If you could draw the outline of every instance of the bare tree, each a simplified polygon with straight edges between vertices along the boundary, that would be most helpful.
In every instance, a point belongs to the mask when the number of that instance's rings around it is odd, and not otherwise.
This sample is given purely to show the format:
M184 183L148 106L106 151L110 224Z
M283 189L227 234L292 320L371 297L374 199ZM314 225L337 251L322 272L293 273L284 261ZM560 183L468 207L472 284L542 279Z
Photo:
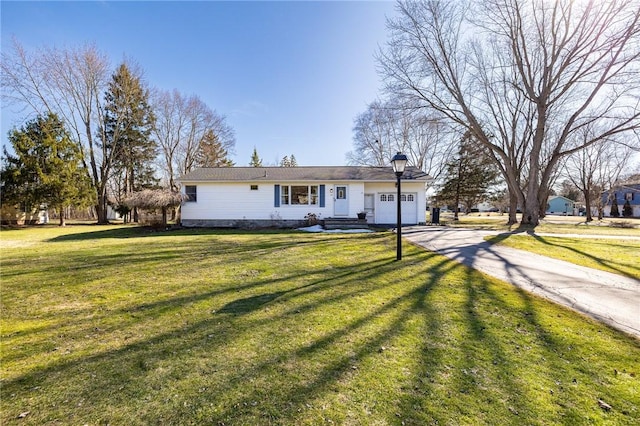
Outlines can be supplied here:
M226 153L232 153L235 146L235 137L233 129L227 124L225 117L212 110L198 96L185 97L176 90L171 92L158 90L153 95L153 104L156 117L156 125L154 131L162 152L162 162L169 186L173 190L178 190L177 179L179 175L189 172L195 167L202 141L211 135L215 136L217 142Z
M379 100L370 104L365 112L361 113L354 121L354 150L347 154L347 162L350 164L376 166L385 166L393 155L398 149L392 145L392 126L389 124L392 120L390 109L386 108Z
M99 223L107 223L107 186L112 160L112 153L107 146L94 138L94 131L102 126L103 112L102 95L109 77L109 60L92 45L59 50L51 48L29 53L14 39L13 49L8 52L2 51L2 78L3 98L26 111L31 111L37 114L54 113L63 119L74 140L80 146L92 180L92 184L96 194L96 212ZM100 132L97 137L102 138Z
M561 159L586 147L616 135L626 135L629 142L637 147L640 111L637 95L640 85L638 76L640 56L640 9L638 0L600 1L491 0L476 3L443 0L423 2L403 2L398 4L399 17L389 21L391 37L388 47L379 54L379 62L391 92L436 111L455 125L470 131L476 139L490 150L507 183L511 200L510 222L515 224L515 205L523 208L523 223L537 225ZM601 130L584 141L574 136L586 125Z
M367 110L359 115L355 120L354 129L354 150L347 154L348 163L353 164L375 166L388 166L391 158L398 151L405 153L408 157L411 165L418 167L433 177L439 176L455 144L447 142L452 135L447 125L442 123L435 115L427 113L425 108L415 108L409 105L390 102L376 101L368 106ZM458 133L452 136L458 138Z
M605 203L611 200L603 200L603 192L613 187L633 157L633 150L619 141L611 140L603 140L569 156L565 166L565 173L571 181L581 192L585 200L586 216L586 222L593 221L593 206L597 209L599 219L603 219ZM582 137L589 138L588 134Z

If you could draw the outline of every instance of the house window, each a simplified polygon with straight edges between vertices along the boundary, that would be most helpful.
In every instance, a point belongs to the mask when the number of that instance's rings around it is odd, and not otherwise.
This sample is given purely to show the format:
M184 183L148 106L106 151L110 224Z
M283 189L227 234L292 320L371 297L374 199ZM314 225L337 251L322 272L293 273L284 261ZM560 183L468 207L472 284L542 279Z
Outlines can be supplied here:
M255 191L259 190L258 189L258 185L250 185L250 190Z
M308 186L291 186L291 205L304 205L309 204L309 193Z
M387 201L392 202L393 202L395 198L393 194L389 194L387 197Z
M281 186L281 205L288 205L289 203L289 187L287 186Z
M319 187L316 185L292 185L290 186L281 186L281 205L317 205L319 201Z
M630 192L629 193L625 193L625 200L630 201L632 201L634 198L634 194Z
M197 186L193 185L189 185L185 186L185 193L188 197L189 198L185 201L192 202L196 202L197 200Z
M380 200L381 202L385 202L387 201L387 197L386 194L381 194L380 196Z

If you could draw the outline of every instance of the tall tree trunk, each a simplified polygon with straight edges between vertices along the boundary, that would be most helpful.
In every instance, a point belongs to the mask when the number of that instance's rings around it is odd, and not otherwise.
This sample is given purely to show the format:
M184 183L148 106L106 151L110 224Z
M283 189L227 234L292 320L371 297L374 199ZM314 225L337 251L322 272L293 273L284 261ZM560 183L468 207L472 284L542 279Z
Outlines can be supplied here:
M64 206L60 205L59 208L59 226L62 227L66 226L66 222L65 211Z
M98 185L98 202L96 208L96 213L98 217L97 224L109 224L107 209L108 204L107 201L106 187L106 183L100 182Z
M513 225L517 223L518 197L510 191L509 194L509 214L508 225Z
M593 221L591 210L591 201L590 190L588 190L583 192L584 198L585 198L586 218L586 222L590 222Z

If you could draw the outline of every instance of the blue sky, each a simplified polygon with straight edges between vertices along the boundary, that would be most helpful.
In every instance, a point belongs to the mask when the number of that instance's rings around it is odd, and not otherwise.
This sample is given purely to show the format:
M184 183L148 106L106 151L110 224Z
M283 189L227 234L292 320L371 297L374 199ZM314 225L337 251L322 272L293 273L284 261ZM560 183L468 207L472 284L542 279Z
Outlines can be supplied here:
M386 18L394 15L394 3L381 1L319 2L143 2L17 2L1 1L1 44L4 51L14 35L28 50L45 46L70 47L92 42L110 57L113 67L128 58L140 65L150 86L168 90L177 89L185 95L196 94L213 109L225 116L236 133L236 149L232 158L238 166L248 165L254 145L265 163L275 163L284 156L294 154L300 165L345 165L345 154L352 149L353 121L380 93L381 85L376 69L375 51L387 41ZM6 144L8 131L15 125L20 126L19 116L2 104L2 143Z

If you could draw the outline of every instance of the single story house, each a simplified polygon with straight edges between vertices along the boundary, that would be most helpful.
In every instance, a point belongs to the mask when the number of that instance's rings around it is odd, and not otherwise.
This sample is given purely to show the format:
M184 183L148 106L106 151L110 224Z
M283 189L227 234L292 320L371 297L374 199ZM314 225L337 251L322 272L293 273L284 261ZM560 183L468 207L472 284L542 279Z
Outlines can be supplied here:
M546 212L548 214L573 215L577 214L576 213L576 202L563 196L549 196Z
M624 204L628 200L632 210L632 217L640 217L640 184L624 184L613 187L611 190L603 193L602 200L604 207L603 212L605 216L611 216L611 207L613 198L615 198L618 206L619 215L622 217Z
M391 167L334 166L312 166L308 167L246 167L198 168L180 177L181 191L189 197L181 206L181 224L188 227L204 226L219 227L296 227L304 224L311 214L320 220L331 218L356 218L359 213L365 213L368 224L391 225L397 222L397 196L396 177ZM415 167L407 167L402 178L401 191L402 223L408 225L425 223L426 199L426 185L431 177Z

